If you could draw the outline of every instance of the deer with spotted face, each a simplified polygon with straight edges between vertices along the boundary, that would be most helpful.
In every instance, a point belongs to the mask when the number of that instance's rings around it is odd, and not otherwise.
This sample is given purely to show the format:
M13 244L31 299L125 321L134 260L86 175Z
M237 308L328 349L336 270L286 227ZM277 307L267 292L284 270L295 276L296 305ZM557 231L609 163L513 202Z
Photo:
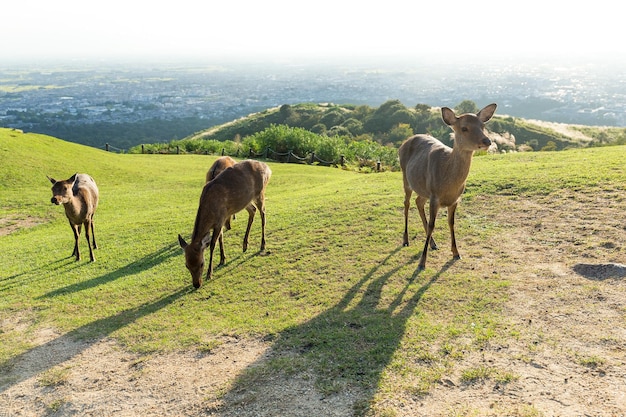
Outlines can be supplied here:
M94 231L94 215L98 205L99 197L99 190L93 178L87 174L80 174L76 173L68 179L58 181L48 176L47 177L52 184L52 194L51 203L64 206L66 216L68 219L74 235L75 241L74 249L72 256L76 256L76 261L80 261L79 240L82 226L85 225L85 234L89 249L90 257L90 261L95 261L93 250L97 248Z
M213 254L216 243L221 237L223 228L233 215L253 204L257 210L249 211L250 215L245 233L243 248L247 249L248 239L255 212L258 210L261 216L261 252L265 251L265 190L271 176L271 171L268 165L262 162L253 160L245 160L228 167L204 186L201 196L194 227L191 238L191 242L187 243L179 233L178 237L179 243L185 254L186 266L192 277L192 283L195 288L199 288L202 284L202 276L204 268L204 251L208 247L210 251L206 279L211 279L213 271L212 262ZM222 250L220 264L224 264L225 258Z
M425 268L428 249L438 249L432 236L438 211L442 207L448 207L448 221L451 237L451 248L454 259L461 259L457 248L454 229L455 213L465 186L474 152L480 150L487 150L491 145L491 140L486 136L484 126L492 117L496 109L496 104L489 104L476 114L468 113L457 116L451 108L443 107L441 111L443 121L454 131L454 143L452 149L432 136L419 134L408 138L399 148L399 160L402 171L405 196L404 203L404 214L405 226L403 240L403 246L409 246L408 229L408 217L412 193L416 192L417 196L415 201L427 236L418 266L419 271ZM427 220L424 207L426 202L429 202L429 219Z

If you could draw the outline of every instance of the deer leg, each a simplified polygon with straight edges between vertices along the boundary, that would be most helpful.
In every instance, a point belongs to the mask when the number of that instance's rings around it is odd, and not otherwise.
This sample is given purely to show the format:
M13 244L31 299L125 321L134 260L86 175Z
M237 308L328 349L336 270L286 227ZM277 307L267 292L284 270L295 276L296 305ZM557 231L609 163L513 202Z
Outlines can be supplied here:
M266 251L265 250L266 243L265 238L265 231L266 221L264 201L264 192L262 192L257 199L256 204L261 216L261 230L262 228L261 237L261 241L260 252Z
M403 246L409 246L408 227L408 219L410 207L410 202L412 191L405 182L405 186L404 188L405 192L404 207L404 225Z
M448 224L450 229L451 239L451 248L454 259L461 259L460 255L458 251L456 243L454 227L455 223L455 213L457 204L448 207Z
M91 226L91 235L93 247L93 249L98 249L97 244L95 239L94 224L93 218L92 217L90 222Z
M209 246L209 263L207 271L206 279L209 280L212 278L213 268L213 254L217 241L221 235L222 229L221 227L219 228L214 228Z
M249 235L251 227L252 224L255 216L256 211L256 207L253 207L255 206L251 204L246 207L246 209L249 215L247 226L243 241L243 252L247 251Z
M429 210L429 220L426 239L424 247L420 261L418 267L419 271L425 269L425 266L428 248L431 241L433 232L435 227L435 222L439 207L439 203L436 199L431 197L430 201Z
M75 243L73 251L71 256L75 256L76 257L76 261L80 261L79 242L80 232L81 228L80 225L75 225L70 222L70 225L72 229L74 235Z
M224 226L226 230L231 230L230 218L229 217L226 221ZM234 215L233 218L234 220Z
M426 198L418 196L416 199L416 202L425 233L428 234L428 223L426 218L425 209ZM438 247L433 237L431 235L430 240L430 248L437 251ZM432 211L432 205L428 210Z
M87 220L85 222L85 234L86 240L88 244L90 257L90 261L94 263L95 259L90 239L91 239L92 224L91 221Z
M220 255L220 261L218 265L219 266L224 265L225 261L225 255L223 239L223 234L224 236L223 229L220 233L218 240L219 241Z

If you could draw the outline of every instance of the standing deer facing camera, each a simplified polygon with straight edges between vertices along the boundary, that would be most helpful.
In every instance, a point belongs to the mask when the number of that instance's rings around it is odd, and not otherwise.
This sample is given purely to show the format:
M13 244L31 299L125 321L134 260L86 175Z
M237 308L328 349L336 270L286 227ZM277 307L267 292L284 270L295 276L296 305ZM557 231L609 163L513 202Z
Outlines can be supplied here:
M491 119L496 109L496 104L490 104L475 114L468 113L457 116L454 111L446 107L441 108L443 121L454 130L454 146L450 148L432 136L418 134L407 139L399 148L399 160L402 171L405 196L404 203L404 213L405 225L403 245L409 246L408 229L408 217L412 192L417 194L416 203L426 234L426 238L418 268L422 271L425 267L428 248L438 249L432 236L439 207L448 207L448 223L451 235L451 248L454 259L461 259L455 241L454 222L455 212L464 189L474 151L489 149L491 142L484 132L484 124ZM427 200L429 204L429 219L427 222L424 207Z
M48 176L47 177L52 184L52 194L51 203L64 206L65 212L74 234L75 241L74 250L72 254L76 259L76 261L80 260L79 241L82 226L84 225L86 238L89 247L90 261L95 261L93 249L97 249L94 231L94 222L93 218L99 201L99 190L93 178L87 174L79 174L77 173L68 179L58 181Z

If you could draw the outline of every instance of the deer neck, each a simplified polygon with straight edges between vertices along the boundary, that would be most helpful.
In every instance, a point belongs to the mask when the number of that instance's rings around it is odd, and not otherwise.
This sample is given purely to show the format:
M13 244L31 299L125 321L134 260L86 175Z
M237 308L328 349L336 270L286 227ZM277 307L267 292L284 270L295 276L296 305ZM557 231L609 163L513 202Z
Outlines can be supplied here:
M194 243L201 244L202 240L210 233L214 226L213 216L206 212L201 205L198 210L194 227L192 234L192 242Z
M80 216L81 212L81 206L79 202L78 202L74 199L73 199L68 202L63 204L66 214L68 218L76 218Z
M448 170L449 180L462 184L463 184L468 176L474 151L462 150L454 147L450 155L448 162Z

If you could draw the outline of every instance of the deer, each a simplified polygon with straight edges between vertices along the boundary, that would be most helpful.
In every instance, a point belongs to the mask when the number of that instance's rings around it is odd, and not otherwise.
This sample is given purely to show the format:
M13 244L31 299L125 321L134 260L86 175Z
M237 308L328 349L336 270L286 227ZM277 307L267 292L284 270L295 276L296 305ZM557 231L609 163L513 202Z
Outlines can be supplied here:
M85 225L85 236L89 247L90 261L94 263L95 259L93 250L97 248L94 230L94 215L98 205L99 199L99 191L95 181L90 175L76 173L69 178L70 179L58 181L48 176L47 177L52 184L52 194L51 203L57 205L63 205L67 219L68 219L74 235L75 241L74 249L71 256L75 256L77 262L81 259L79 248L79 239L82 226Z
M474 151L487 150L491 145L491 141L486 135L484 126L494 115L497 105L493 103L486 106L476 114L466 113L457 116L454 111L447 107L441 109L442 120L454 131L454 140L452 149L431 135L417 134L406 139L401 145L398 152L402 174L405 197L404 202L404 226L403 246L409 246L408 227L408 218L412 193L416 192L417 196L415 200L426 235L425 243L417 269L424 271L429 247L433 250L439 249L432 236L438 211L441 207L447 207L453 259L461 259L456 242L454 227L455 223L455 213L465 187ZM424 206L429 201L429 217L427 222Z
M243 251L247 250L249 234L257 209L261 216L261 238L260 253L264 253L266 244L265 237L266 218L265 213L265 192L272 173L270 167L263 162L252 160L245 160L228 167L204 186L200 197L200 201L190 242L186 242L182 236L178 235L179 244L184 251L186 266L192 277L192 284L197 289L201 287L204 264L204 251L209 248L209 263L206 275L207 282L212 278L213 270L213 253L217 241L222 239L223 228L233 215L253 204L256 208L250 214L244 238ZM223 243L220 243L221 254L218 266L225 264L225 256L223 250Z
M236 160L229 156L221 156L213 163L209 169L206 174L206 179L205 184L215 178L216 176L227 168L236 164Z
M232 166L237 163L232 157L228 156L221 156L214 162L207 172L205 184L213 179L228 167ZM252 203L246 209L250 216L254 217L254 213L256 209ZM226 221L225 226L226 230L231 230L230 219ZM235 215L233 215L231 220L235 220ZM246 251L246 247L244 247L244 252Z
M237 163L238 162L229 156L221 156L214 162L207 172L205 184L213 179L227 168ZM255 215L256 209L253 204L249 204L246 208L249 214L249 220L251 224ZM224 258L223 234L221 234L218 240L219 242L221 260ZM231 218L226 220L224 227L227 231L231 229ZM243 245L243 252L247 252L247 240L244 240ZM232 220L235 220L236 215L232 215Z

